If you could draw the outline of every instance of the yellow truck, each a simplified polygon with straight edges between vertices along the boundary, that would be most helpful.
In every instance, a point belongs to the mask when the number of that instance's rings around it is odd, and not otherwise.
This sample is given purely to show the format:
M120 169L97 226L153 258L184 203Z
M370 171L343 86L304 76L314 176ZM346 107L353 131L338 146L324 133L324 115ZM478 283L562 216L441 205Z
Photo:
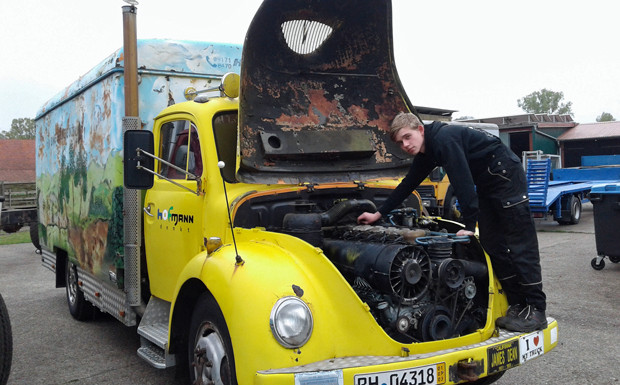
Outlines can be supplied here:
M56 274L56 287L65 287L70 315L79 320L91 320L95 308L112 315L127 326L136 326L142 344L136 353L158 369L176 367L195 384L335 384L342 385L491 383L513 368L551 351L558 344L558 323L551 317L545 330L518 334L498 328L494 321L506 312L507 302L484 250L475 238L456 236L460 223L422 216L419 195L413 194L382 223L361 227L355 220L362 211L372 211L386 199L410 165L411 159L389 140L387 129L396 112L414 109L403 90L393 64L390 2L386 0L363 3L320 1L265 0L251 24L243 47L210 43L127 39L124 46L45 105L37 116L37 175L39 231L43 263ZM136 7L126 5L123 16L131 20Z
M450 184L449 179L442 167L436 167L426 179L416 188L416 192L421 196L422 204L428 215L433 216L438 216L447 219L459 221L460 213L456 205L457 199Z

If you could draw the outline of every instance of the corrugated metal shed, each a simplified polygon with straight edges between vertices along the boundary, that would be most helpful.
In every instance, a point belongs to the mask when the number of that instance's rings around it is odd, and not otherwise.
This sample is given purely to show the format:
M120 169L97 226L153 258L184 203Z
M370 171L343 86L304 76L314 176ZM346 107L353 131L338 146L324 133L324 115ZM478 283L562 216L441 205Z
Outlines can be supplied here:
M599 138L609 138L620 137L620 122L616 121L610 122L603 122L580 124L570 129L558 137L558 140L562 141L579 140Z
M420 117L424 120L450 121L452 120L452 115L456 110L443 109L437 108L418 106L414 106Z
M561 150L563 161L563 167L575 167L582 166L582 160L584 156L603 156L620 154L620 122L612 121L614 122L605 122L580 124L567 131L558 137L561 146Z
M540 114L529 113L525 114L487 118L463 120L467 122L494 123L501 127L499 129L515 126L519 126L536 124L540 127L551 127L556 126L569 127L576 124L570 115L566 114L561 115L557 114Z
M570 115L566 114L545 114L526 113L524 114L477 119L465 120L467 122L493 123L498 125L500 132L500 139L511 148L511 150L520 156L525 151L541 151L547 154L559 155L559 141L556 139L563 133L577 125Z

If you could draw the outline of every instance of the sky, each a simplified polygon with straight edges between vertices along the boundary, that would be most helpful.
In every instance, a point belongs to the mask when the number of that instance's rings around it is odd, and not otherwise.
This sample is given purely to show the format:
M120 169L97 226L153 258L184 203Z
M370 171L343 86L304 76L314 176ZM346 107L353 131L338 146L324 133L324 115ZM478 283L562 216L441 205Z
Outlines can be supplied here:
M394 48L397 71L413 105L454 110L453 119L466 116L482 118L522 114L516 100L544 88L564 94L564 102L571 102L574 120L581 123L593 123L602 112L608 112L620 121L620 50L617 27L620 4L617 0L529 0L515 1L479 0L392 0ZM8 131L14 118L34 118L43 104L123 45L122 0L24 0L18 1L0 0L0 131ZM139 0L137 15L137 38L164 38L241 44L254 14L263 0L174 0Z

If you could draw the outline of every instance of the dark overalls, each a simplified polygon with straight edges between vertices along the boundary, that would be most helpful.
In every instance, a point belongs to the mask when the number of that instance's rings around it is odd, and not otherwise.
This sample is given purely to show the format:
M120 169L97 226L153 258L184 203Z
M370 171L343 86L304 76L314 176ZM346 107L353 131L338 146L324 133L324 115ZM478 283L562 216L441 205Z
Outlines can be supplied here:
M546 310L546 298L542 288L542 281L537 237L534 223L530 212L525 173L517 156L496 137L480 130L465 126L447 125L438 121L425 125L425 152L416 156L407 175L378 210L385 216L413 191L435 166L444 166L461 205L465 229L473 231L478 222L481 244L490 256L493 268L505 291L510 305L532 305L542 311Z
M487 157L487 171L474 177L479 199L479 213L478 224L481 244L490 256L493 268L506 293L509 304L532 305L545 312L546 307L546 297L542 289L542 279L537 236L529 205L526 177L519 159L513 152L504 147L500 147Z

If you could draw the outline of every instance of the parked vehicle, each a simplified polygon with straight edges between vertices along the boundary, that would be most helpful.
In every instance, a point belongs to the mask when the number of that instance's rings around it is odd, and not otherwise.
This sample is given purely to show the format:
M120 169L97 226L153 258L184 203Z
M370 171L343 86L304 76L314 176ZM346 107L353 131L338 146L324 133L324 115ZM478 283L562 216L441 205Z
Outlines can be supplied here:
M0 205L0 229L8 233L13 233L18 231L25 226L30 226L31 237L34 245L38 248L37 229L37 225L36 186L34 182L22 183L0 181L0 198L2 202Z
M490 383L510 369L550 351L557 345L557 322L551 318L545 330L520 334L496 328L495 319L504 314L508 305L487 256L475 238L455 236L459 223L420 216L420 195L413 194L380 225L358 226L356 216L380 206L406 172L411 161L386 134L395 113L413 109L398 80L392 59L389 0L364 3L320 1L265 0L252 22L241 53L240 47L197 42L143 41L137 43L139 84L130 82L131 43L120 49L45 106L37 116L37 182L43 264L55 272L58 287L65 286L70 313L75 319L88 320L95 307L136 328L142 342L137 354L157 368L178 367L196 384L340 384L403 383L450 384L466 381ZM139 105L139 115L132 115L134 99Z
M0 385L5 385L8 381L9 376L12 363L12 357L13 345L11 324L8 312L2 295L0 293Z
M547 215L552 215L555 221L562 225L576 224L580 221L583 201L587 200L587 196L592 186L591 184L571 181L550 181L551 163L550 159L542 160L528 160L526 173L528 185L528 193L530 200L530 207L533 217L538 218L546 218Z
M524 164L527 173L528 191L530 198L530 206L534 217L545 217L550 214L561 225L570 225L579 223L582 210L582 203L587 202L592 188L602 184L620 182L620 167L617 156L582 156L583 165L582 167L562 168L554 168L552 162L554 156L530 151L535 157L528 158L524 155Z

